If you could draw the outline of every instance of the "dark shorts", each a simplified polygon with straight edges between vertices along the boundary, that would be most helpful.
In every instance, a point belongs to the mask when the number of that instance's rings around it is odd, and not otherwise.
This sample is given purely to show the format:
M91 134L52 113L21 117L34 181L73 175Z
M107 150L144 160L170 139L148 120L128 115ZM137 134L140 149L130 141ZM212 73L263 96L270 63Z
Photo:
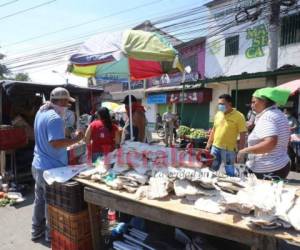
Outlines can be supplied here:
M280 169L276 171L267 173L256 173L252 171L249 168L249 172L252 173L254 173L258 179L268 179L274 177L275 180L276 176L278 178L285 179L288 175L290 171L290 161L286 166L281 169Z

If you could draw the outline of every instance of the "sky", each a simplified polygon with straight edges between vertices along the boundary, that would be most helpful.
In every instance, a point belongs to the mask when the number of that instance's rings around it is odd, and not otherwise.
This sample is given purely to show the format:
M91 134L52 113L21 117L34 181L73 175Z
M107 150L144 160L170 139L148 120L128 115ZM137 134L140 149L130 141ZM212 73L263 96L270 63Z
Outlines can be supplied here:
M0 27L1 31L0 42L0 53L7 55L6 56L4 63L20 55L35 53L47 49L67 45L76 42L82 42L92 36L100 32L105 32L121 30L132 27L146 20L154 20L169 14L199 6L205 4L209 0L134 0L110 0L108 1L94 0L0 0ZM66 56L65 61L59 65L55 65L44 68L35 68L26 71L33 81L43 83L64 83L68 77L69 82L80 85L86 85L86 79L72 76L65 73L68 56ZM34 9L26 11L29 7Z

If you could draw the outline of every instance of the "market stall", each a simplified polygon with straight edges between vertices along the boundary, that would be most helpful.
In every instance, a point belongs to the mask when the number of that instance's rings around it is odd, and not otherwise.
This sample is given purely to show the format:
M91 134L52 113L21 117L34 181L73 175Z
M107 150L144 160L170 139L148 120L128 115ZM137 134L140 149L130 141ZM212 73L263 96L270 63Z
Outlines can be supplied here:
M214 214L195 210L189 205L185 204L180 200L171 198L163 201L142 199L144 200L136 200L135 195L124 192L115 191L103 184L96 183L86 180L77 178L76 180L87 186L84 191L84 197L86 202L88 202L90 217L94 249L100 249L100 240L101 220L97 219L99 216L99 208L108 207L129 214L172 226L210 235L216 236L235 241L252 246L252 249L276 249L276 240L285 240L300 243L299 233L294 230L288 230L284 229L276 230L264 230L252 228L248 225L246 220L242 216L237 213L231 212L232 213Z
M178 127L177 133L180 139L180 145L178 145L182 148L184 148L188 146L189 143L191 147L196 148L205 148L209 135L209 130L191 128L187 126L182 125Z
M100 212L102 208L108 208L164 224L235 241L260 249L276 249L276 240L284 240L300 245L300 219L299 215L300 203L300 192L298 186L288 185L281 181L274 181L258 180L254 175L246 173L240 165L235 178L211 171L207 168L213 160L201 150L182 150L136 142L126 142L121 148L112 152L103 159L96 162L94 167L82 166L68 172L80 174L74 179L85 186L84 198L88 205L94 249L99 249L101 225ZM66 174L66 169L61 172ZM48 171L60 171L58 169ZM46 181L48 176L44 174Z
M0 147L0 173L7 181L20 182L24 182L32 179L31 170L31 165L33 156L34 138L33 126L35 115L44 100L49 100L51 90L57 87L63 87L69 90L72 96L76 97L76 104L72 108L77 117L77 126L79 126L79 115L85 113L89 113L96 105L100 105L101 101L101 95L104 91L100 88L93 88L81 87L71 84L49 84L45 84L8 80L0 81L0 134L1 138Z

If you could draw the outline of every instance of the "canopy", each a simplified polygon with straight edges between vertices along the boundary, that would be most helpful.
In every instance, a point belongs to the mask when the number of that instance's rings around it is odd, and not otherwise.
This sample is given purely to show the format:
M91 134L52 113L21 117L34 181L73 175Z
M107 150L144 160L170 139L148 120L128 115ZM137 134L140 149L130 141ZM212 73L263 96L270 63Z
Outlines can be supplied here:
M71 56L68 71L79 76L90 77L94 77L104 83L107 81L112 82L126 81L130 91L131 87L130 80L141 80L179 71L183 72L183 68L179 62L177 50L163 37L157 33L141 31L142 30L126 30L128 31L96 35L85 42L80 48L79 53L75 54ZM129 112L131 139L133 139L132 110L130 97L129 102Z
M120 113L120 111L121 113L123 109L125 113L125 105L123 104L119 104L112 102L104 102L100 105L103 107L105 107L110 110L114 112Z
M163 37L156 33L137 30L129 30L127 31L96 35L85 42L81 47L78 53L71 56L68 71L76 75L87 77L94 77L104 80L111 79L127 81L129 77L132 80L141 80L158 76L166 73L170 73L178 71L183 71L178 59L178 51Z
M276 88L286 89L290 91L292 96L294 94L298 91L299 91L300 87L300 79L296 80L295 80L282 84L277 86Z

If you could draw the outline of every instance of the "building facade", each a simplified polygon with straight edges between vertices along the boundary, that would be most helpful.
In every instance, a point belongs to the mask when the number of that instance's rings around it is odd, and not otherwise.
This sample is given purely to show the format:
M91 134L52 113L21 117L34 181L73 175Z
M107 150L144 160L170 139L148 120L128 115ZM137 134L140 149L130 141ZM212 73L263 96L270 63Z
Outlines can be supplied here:
M205 77L209 79L217 79L206 85L213 88L213 99L210 109L211 121L216 111L216 103L219 95L223 93L228 93L234 96L236 106L245 114L247 112L245 103L249 103L253 92L258 88L267 86L267 77L271 75L277 77L277 85L300 78L300 71L295 70L288 74L290 69L300 67L300 13L298 7L300 2L296 1L295 5L288 7L281 6L278 52L278 71L270 72L269 69L270 51L269 30L269 20L268 1L238 0L215 0L206 5L209 11L210 29L206 39L205 64ZM246 9L248 18L246 18Z

